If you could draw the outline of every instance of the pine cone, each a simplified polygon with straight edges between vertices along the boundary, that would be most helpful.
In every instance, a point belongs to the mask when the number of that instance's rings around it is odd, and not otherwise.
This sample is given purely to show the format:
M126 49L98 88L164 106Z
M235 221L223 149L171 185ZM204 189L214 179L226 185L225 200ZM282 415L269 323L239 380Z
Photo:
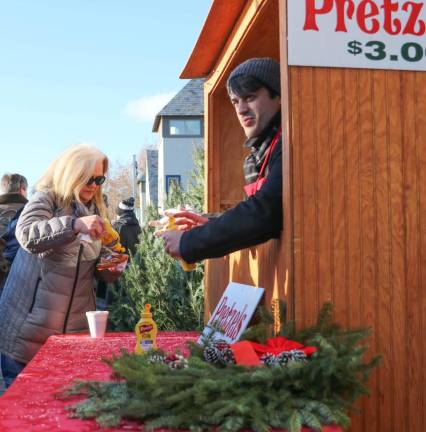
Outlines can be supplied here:
M276 356L270 353L265 353L267 354L262 355L260 359L260 360L265 366L272 367L276 366L278 364L278 360Z
M290 351L282 351L277 357L278 363L281 365L286 365L289 361L293 359L293 357Z
M157 353L153 354L151 354L148 359L148 362L151 363L157 363L164 364L165 362L165 356Z
M221 352L218 348L211 346L209 346L204 349L203 354L204 359L209 363L216 363L220 361L221 359Z
M221 361L226 364L229 363L235 364L236 363L235 360L234 355L231 349L229 348L227 348L221 351Z
M301 362L305 362L307 361L307 357L305 353L304 352L300 350L295 349L290 351L291 356L293 361Z

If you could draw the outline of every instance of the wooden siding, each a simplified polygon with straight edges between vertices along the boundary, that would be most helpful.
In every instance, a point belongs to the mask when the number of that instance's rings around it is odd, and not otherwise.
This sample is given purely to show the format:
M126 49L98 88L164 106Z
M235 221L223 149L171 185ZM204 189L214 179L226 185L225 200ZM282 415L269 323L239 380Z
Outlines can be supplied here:
M369 341L372 352L383 354L383 362L371 378L371 397L362 401L363 416L353 416L352 431L362 432L375 431L385 432L406 430L426 431L425 420L426 280L426 73L291 67L290 72L290 108L292 163L294 246L294 287L295 316L300 327L312 324L317 311L324 301L333 301L336 319L346 326L370 325L374 331Z
M223 210L241 199L243 180L240 167L244 156L242 131L229 104L225 88L226 78L233 67L246 58L262 56L281 58L281 68L284 133L288 135L283 150L284 231L281 239L206 263L206 319L230 280L268 288L264 302L269 305L275 295L286 299L299 326L311 325L321 305L328 300L334 303L336 319L345 326L371 326L373 331L369 341L370 353L382 353L383 362L370 379L371 396L359 402L362 414L353 414L351 432L373 432L426 431L426 362L426 150L426 74L417 72L290 67L286 63L286 0L250 0L246 5L208 79L205 88L206 112L207 208L210 212Z

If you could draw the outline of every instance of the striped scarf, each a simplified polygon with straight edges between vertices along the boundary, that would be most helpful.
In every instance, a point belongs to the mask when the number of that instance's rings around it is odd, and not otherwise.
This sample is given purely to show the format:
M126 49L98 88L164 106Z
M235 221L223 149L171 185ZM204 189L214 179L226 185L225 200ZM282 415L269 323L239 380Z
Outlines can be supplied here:
M281 112L279 111L273 118L269 124L261 134L257 137L250 138L245 142L244 146L250 149L250 154L245 158L243 166L245 181L246 184L250 184L256 181L258 177L262 164L266 156L269 147L273 139L279 128L281 121Z

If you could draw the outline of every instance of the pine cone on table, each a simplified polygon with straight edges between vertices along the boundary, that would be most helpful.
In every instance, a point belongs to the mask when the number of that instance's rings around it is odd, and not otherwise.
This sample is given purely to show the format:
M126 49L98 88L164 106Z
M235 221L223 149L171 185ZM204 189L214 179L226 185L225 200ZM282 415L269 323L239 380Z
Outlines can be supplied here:
M203 354L203 356L207 363L216 363L220 362L221 358L221 351L217 348L213 346L208 346L204 349Z
M304 352L300 350L295 349L290 351L291 356L292 356L291 360L298 362L306 362L307 360L307 356Z
M227 348L221 351L221 357L222 363L228 364L230 363L234 364L236 363L234 355L231 349L229 348Z
M278 365L278 361L277 356L274 355L270 353L265 353L267 354L262 355L260 359L260 360L265 366L269 367L273 367Z

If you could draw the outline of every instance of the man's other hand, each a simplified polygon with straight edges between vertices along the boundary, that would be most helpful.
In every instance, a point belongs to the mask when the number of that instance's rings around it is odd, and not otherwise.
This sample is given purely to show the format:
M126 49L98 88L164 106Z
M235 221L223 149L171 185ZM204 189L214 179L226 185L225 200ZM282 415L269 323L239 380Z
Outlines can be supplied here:
M163 238L165 247L165 251L171 256L175 258L181 258L180 253L180 240L183 234L182 231L171 230L169 231L159 231L155 233L156 236Z

